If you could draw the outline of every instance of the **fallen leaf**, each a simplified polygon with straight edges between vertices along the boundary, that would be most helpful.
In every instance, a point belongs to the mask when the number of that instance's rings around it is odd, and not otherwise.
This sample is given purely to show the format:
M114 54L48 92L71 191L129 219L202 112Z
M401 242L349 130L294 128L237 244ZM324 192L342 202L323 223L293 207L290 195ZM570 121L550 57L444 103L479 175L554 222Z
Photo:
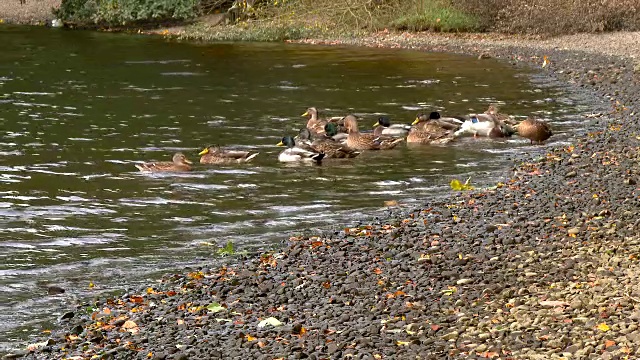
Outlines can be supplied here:
M397 343L397 345L402 346L407 346L411 344L411 342L409 341L402 341L398 340Z
M549 65L550 62L548 57L545 54L543 57L543 61L542 68L543 68Z
M139 330L138 326L135 322L131 320L126 320L121 327L123 329L127 330L132 333L137 333Z
M218 303L216 302L214 302L210 304L205 308L211 312L216 313L225 310L225 308Z
M139 296L135 295L130 297L129 301L135 303L142 303L144 300L142 296Z
M30 351L34 351L47 345L48 341L44 341L42 342L30 344L27 346L27 350Z
M390 201L386 201L385 200L384 205L389 207L394 206L398 206L398 202L395 200L388 200Z
M440 329L440 326L436 324L432 324L431 326L430 324L430 328L434 331L436 331Z
M315 241L311 243L312 248L316 248L323 245L324 243L321 241Z
M482 353L476 354L479 356L483 358L490 358L499 357L499 354L496 352L491 352L487 351Z
M270 325L275 327L283 325L279 320L274 317L269 317L259 322L258 327L261 328L266 327L264 326Z
M605 348L606 348L616 345L616 342L612 340L606 340L605 343Z
M245 336L246 340L250 342L257 340L255 339L257 338L252 336L248 334L246 335Z
M610 330L610 328L606 323L602 323L598 325L597 328L602 331L605 332Z
M382 270L379 268L375 268L373 271L373 273L378 274L378 275L382 273Z

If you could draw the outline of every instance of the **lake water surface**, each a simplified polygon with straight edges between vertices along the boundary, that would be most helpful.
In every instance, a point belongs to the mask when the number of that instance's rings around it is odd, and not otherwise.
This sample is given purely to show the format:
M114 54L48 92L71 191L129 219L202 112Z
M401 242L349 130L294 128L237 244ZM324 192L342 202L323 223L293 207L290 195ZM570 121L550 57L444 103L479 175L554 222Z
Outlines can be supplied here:
M390 199L404 204L423 203L431 196L448 193L450 179L471 177L479 184L495 182L494 173L510 165L509 156L523 152L544 153L544 147L530 146L528 141L515 137L506 141L466 139L446 147L402 145L392 151L366 153L355 159L316 166L287 166L277 163L277 143L282 135L295 134L307 121L300 116L310 105L320 108L328 117L355 113L364 119L360 128L370 128L379 115L388 115L396 122L410 123L418 112L437 110L451 115L484 111L489 103L502 103L504 112L523 117L532 113L551 120L557 134L549 144L565 142L580 127L582 106L554 84L493 60L479 60L472 57L394 50L273 44L200 44L168 42L162 39L127 35L21 27L0 27L0 264L0 351L51 325L77 299L89 299L106 292L152 280L164 272L215 259L215 246L232 241L238 250L267 250L294 232L368 219ZM148 176L137 172L134 162L169 159L178 150L197 162L197 151L209 144L229 145L260 152L254 163L232 167L198 167L189 174ZM67 289L64 295L47 296L50 284Z

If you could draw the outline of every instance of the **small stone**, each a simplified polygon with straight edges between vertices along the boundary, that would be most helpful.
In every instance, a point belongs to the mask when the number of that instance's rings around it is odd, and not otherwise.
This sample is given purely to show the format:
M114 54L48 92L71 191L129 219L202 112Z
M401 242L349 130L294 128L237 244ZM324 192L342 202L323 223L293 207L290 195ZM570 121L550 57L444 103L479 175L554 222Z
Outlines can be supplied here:
M72 311L70 311L65 313L58 319L61 320L70 319L74 317L75 315L76 314Z
M582 301L578 299L576 299L572 301L571 300L570 307L573 309L581 309L583 305Z
M475 351L481 353L487 350L487 345L483 344L481 344L477 346L474 350Z
M577 172L575 171L572 171L568 172L565 176L565 178L572 178L577 176Z
M570 235L578 235L576 234L580 233L580 229L578 227L574 227L570 229L566 232Z
M2 357L2 360L10 360L22 358L28 354L28 351L24 350L17 350L10 353L8 353Z
M569 345L565 350L566 352L573 353L577 352L577 351L581 348L576 345Z
M539 275L535 272L525 272L524 276L525 275L527 277L533 277Z
M467 278L462 278L464 279L460 279L455 283L458 285L464 285L469 284L473 282L473 279Z
M631 178L627 178L624 180L624 184L627 185L636 185L637 181Z
M189 356L187 354L183 353L177 353L179 354L175 354L174 357L175 360L189 360Z
M57 286L49 286L47 289L48 295L56 295L65 293L65 289L62 288Z
M458 338L459 334L457 331L452 331L454 332L451 332L442 336L442 339L445 340L453 340Z

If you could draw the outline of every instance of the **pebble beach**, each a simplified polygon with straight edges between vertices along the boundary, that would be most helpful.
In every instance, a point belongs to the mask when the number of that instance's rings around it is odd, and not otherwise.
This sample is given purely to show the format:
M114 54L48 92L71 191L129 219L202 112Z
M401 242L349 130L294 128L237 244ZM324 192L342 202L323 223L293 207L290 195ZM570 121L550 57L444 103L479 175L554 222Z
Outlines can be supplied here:
M593 101L593 111L584 114L589 128L565 147L550 148L544 157L518 157L495 187L454 193L412 208L390 207L384 216L286 239L278 251L237 259L225 266L185 269L183 273L169 274L141 289L128 289L122 296L74 306L60 318L59 326L27 347L3 356L7 359L346 359L640 359L640 244L638 211L640 207L640 119L638 115L640 84L640 33L618 33L602 35L576 35L541 40L492 35L443 35L382 32L354 40L318 39L303 42L321 45L354 45L461 53L537 70ZM542 68L544 55L549 62Z

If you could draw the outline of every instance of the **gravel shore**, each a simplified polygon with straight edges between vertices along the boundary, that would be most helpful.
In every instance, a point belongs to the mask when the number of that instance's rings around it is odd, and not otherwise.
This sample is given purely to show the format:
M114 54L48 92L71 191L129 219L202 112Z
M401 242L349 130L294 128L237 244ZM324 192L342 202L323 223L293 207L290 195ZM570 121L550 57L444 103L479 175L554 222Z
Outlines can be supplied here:
M495 189L458 193L415 209L390 209L388 218L288 240L280 252L264 255L222 268L201 268L170 275L144 289L132 290L118 299L104 299L69 310L56 330L30 351L19 351L10 356L38 359L85 358L144 359L345 359L632 359L640 357L640 282L639 189L640 120L636 110L640 104L640 71L638 67L638 34L585 35L544 40L464 36L380 33L351 42L356 45L412 48L423 51L447 51L501 59L516 66L532 66L580 91L588 91L594 99L593 117L590 130L568 147L551 149L542 159L520 158ZM309 43L337 44L345 41L313 41ZM542 68L542 56L550 58L550 64Z
M57 8L61 5L61 0L26 0L24 4L20 4L20 0L2 0L0 3L0 20L6 23L17 24L40 25L54 18L52 11L53 8Z

